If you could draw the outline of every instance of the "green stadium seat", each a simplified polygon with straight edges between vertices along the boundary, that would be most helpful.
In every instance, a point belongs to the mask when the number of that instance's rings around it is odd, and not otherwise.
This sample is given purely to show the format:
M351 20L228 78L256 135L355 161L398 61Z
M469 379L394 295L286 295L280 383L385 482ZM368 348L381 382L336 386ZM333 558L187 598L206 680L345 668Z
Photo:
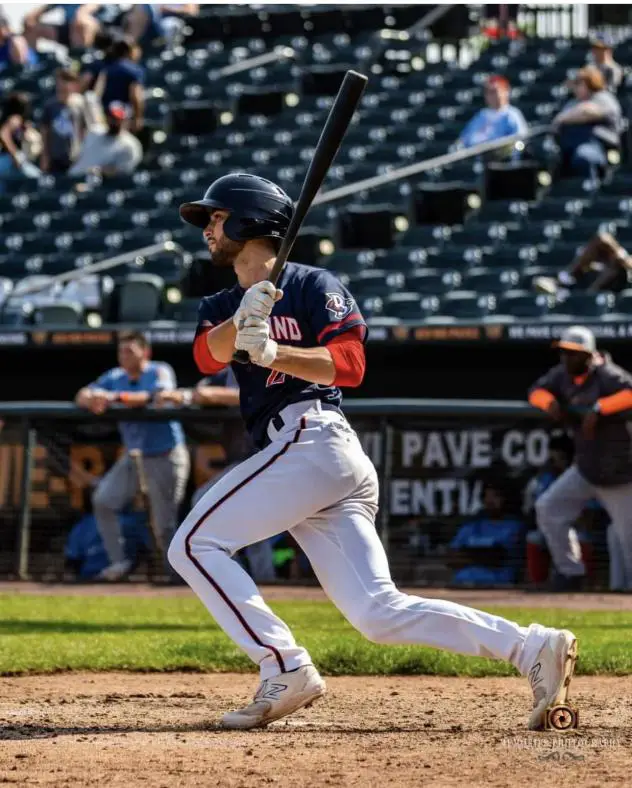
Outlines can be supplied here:
M43 305L39 305L34 308L32 319L34 324L40 326L68 326L81 327L83 324L84 311L82 305L77 302L60 300L54 303Z
M616 303L616 298L614 294L607 292L599 293L571 292L567 297L555 304L552 310L552 314L558 316L563 315L572 318L601 318L614 310Z
M354 296L357 298L387 295L392 292L403 289L406 281L402 273L391 272L375 269L367 269L349 277L349 288Z
M548 316L555 304L554 299L549 296L532 293L522 290L513 290L499 296L497 302L497 314L509 315L517 318L528 319L542 318Z
M154 320L158 317L162 304L164 283L160 276L149 274L142 274L129 274L123 281L118 284L116 289L117 311L117 322L136 324L145 324Z
M466 289L473 290L480 293L500 294L510 290L519 288L522 278L520 272L514 269L504 269L480 268L478 269L470 269L465 275L463 281L463 285Z
M462 282L462 275L457 271L443 271L436 269L430 269L420 268L406 275L406 285L409 290L424 295L444 294L452 290L458 290Z
M436 296L423 296L418 293L412 292L399 292L385 297L383 301L383 311L386 316L396 318L407 321L421 321L426 319L431 316L436 315L440 306L440 299Z

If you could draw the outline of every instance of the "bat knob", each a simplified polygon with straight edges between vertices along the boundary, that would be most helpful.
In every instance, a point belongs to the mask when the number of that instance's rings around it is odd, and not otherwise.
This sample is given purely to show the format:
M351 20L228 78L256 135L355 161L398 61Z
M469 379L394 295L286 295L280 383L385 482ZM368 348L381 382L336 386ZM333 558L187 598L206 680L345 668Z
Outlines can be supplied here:
M248 352L244 350L237 350L233 355L232 360L237 363L242 364L247 364L250 362L250 358Z

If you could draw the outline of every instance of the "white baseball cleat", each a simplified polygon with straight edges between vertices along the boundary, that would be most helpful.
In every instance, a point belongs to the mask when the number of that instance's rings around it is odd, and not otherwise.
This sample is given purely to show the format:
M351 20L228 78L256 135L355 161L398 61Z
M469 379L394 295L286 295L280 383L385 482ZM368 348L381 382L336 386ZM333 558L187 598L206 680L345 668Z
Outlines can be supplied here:
M574 671L577 655L577 641L575 635L567 630L552 630L537 656L534 664L528 673L528 677L534 697L534 704L529 720L528 729L533 730L541 730L544 726L546 711L549 707L566 704L568 699L569 687Z
M131 560L125 560L111 564L106 567L97 575L97 579L109 582L116 582L127 576L130 572L133 566Z
M251 704L241 709L226 713L221 720L221 727L232 729L247 729L265 726L272 722L311 704L325 694L325 683L314 666L308 665L262 681Z

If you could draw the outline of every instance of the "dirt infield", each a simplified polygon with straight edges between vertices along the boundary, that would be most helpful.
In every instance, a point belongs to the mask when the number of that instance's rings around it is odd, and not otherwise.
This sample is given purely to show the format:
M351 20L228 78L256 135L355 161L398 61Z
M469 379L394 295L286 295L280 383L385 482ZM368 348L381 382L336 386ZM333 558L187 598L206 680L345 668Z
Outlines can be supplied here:
M525 680L422 677L329 678L327 699L259 732L227 732L216 727L222 712L248 701L257 683L256 675L218 674L182 674L72 673L0 679L0 783L58 788L100 785L119 787L171 788L178 786L244 788L278 785L287 788L353 786L484 786L490 788L536 783L579 788L629 785L632 736L632 678L581 677L574 680L573 699L580 711L580 730L564 734L527 732L525 727L531 696ZM625 595L548 595L531 593L410 589L415 594L448 598L483 608L494 605L609 610L632 609L632 597ZM108 587L1 583L0 592L32 594L116 594L155 596L191 594L187 588L158 588L125 584ZM277 587L263 588L265 599L325 599L320 589Z
M78 674L0 679L0 783L61 788L97 785L156 788L178 786L248 788L275 784L287 788L346 786L480 786L504 788L515 783L566 786L621 786L630 784L630 746L632 742L632 709L627 699L632 691L632 678L577 678L574 695L582 717L581 730L566 734L528 733L524 727L530 696L525 682L517 679L449 679L432 677L346 678L328 679L329 694L324 701L260 732L219 731L215 723L222 712L249 698L255 676L174 674Z

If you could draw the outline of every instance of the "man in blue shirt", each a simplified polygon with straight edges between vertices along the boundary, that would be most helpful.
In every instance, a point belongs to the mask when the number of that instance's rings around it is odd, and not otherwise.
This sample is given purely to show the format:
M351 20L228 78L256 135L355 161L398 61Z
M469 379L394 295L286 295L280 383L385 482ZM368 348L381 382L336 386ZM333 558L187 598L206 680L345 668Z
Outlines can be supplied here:
M182 428L179 422L173 420L161 422L119 422L119 429L125 452L101 480L93 496L93 511L111 564L100 573L99 578L111 582L119 580L126 576L132 568L132 562L126 553L121 533L118 514L134 497L138 490L138 478L130 451L141 450L153 518L157 528L163 534L163 543L167 545L175 530L178 520L179 507L184 497L190 468L190 459ZM159 391L176 389L175 371L167 363L150 361L150 345L141 332L125 332L120 335L118 343L118 360L120 366L107 371L93 383L78 392L76 399L78 405L99 416L113 404L122 404L130 408L144 407L153 401Z
M457 146L467 148L514 134L525 133L528 129L528 125L521 111L509 103L510 85L507 79L501 76L492 76L487 80L484 90L487 107L477 112L464 128L457 142ZM517 151L512 150L512 157L518 157Z
M516 582L521 549L524 541L525 529L523 522L508 512L504 495L500 487L487 482L483 491L483 502L484 508L477 518L463 524L450 544L451 555L448 562L455 570L452 583L459 585L492 586L512 584Z

